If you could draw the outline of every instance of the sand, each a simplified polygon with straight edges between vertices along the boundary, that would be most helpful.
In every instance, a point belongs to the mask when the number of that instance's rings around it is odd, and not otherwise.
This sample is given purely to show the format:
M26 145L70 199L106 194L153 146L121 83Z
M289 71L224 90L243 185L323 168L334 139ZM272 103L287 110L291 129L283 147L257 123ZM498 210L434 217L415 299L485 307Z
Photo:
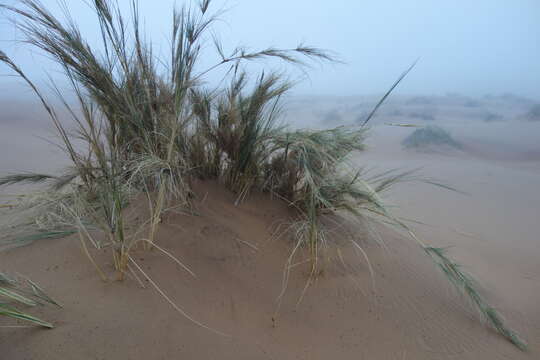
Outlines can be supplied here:
M279 313L274 317L286 257L292 245L289 237L273 238L276 228L287 221L288 208L258 193L238 207L233 205L234 196L215 183L198 183L196 205L199 215L169 214L161 225L158 242L195 271L196 279L157 252L135 254L137 262L183 310L215 331L197 326L178 313L145 280L145 289L132 277L123 282L102 282L82 253L76 238L46 241L0 253L0 270L28 275L64 305L63 309L48 308L38 309L34 313L55 323L56 329L20 328L1 328L13 322L0 318L0 359L294 359L536 359L540 356L540 248L538 239L540 204L540 163L535 155L506 157L481 155L495 153L488 138L479 152L436 153L403 151L398 143L411 129L375 127L368 151L358 156L355 161L382 169L422 167L423 176L442 179L470 195L447 192L424 184L403 184L387 195L399 215L427 223L413 226L424 241L437 246L451 246L450 254L461 262L483 285L486 296L529 343L529 350L523 353L479 321L478 314L453 289L416 244L392 230L376 227L386 247L381 247L361 229L355 233L375 268L374 285L365 262L349 245L342 245L346 266L335 260L309 289L300 305L296 304L306 280L306 270L300 266L294 270ZM30 146L14 141L15 133L26 137L24 127L2 123L0 169L22 170L33 164L43 169L47 163L62 163L34 141ZM94 253L100 264L112 274L110 253ZM460 139L470 144L479 143L458 135ZM16 153L25 155L13 161Z

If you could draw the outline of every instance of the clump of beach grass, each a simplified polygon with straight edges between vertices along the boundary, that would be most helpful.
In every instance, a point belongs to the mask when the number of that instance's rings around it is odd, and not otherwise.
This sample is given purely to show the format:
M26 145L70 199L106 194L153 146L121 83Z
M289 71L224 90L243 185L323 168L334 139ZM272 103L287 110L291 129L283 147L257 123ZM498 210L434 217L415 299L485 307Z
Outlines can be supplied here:
M238 47L227 57L220 46L217 64L208 69L194 73L202 45L202 37L216 18L207 12L211 1L201 1L196 8L186 7L173 13L171 56L165 72L157 64L161 61L153 54L151 45L143 39L136 1L132 3L132 15L130 21L122 15L115 1L95 0L93 4L101 31L104 51L95 50L82 36L76 23L66 14L66 22L52 15L39 1L24 0L21 7L1 6L22 18L18 26L27 38L27 42L46 53L57 62L71 86L78 103L78 109L69 104L59 89L55 87L57 93L75 124L75 129L67 129L45 97L17 65L5 53L0 53L0 59L27 82L41 100L59 133L64 150L72 161L73 175L62 175L60 180L50 175L36 174L16 174L3 178L0 183L8 184L29 181L34 182L51 181L76 187L77 206L72 212L78 224L84 224L83 219L98 226L108 237L116 269L122 279L127 269L129 251L133 246L133 239L127 238L123 214L132 194L143 191L148 194L151 213L147 243L152 245L162 213L171 197L185 202L190 193L190 168L198 168L203 164L187 162L199 156L201 149L195 147L190 139L194 134L192 96L199 88L205 74L218 66L230 63L236 66L242 61L271 57L294 63L303 63L299 57L330 59L327 54L316 49L300 45L296 49L283 50L271 48L253 52ZM242 131L255 131L256 121L260 115L256 106L264 106L276 93L266 94L278 79L274 77L261 77L260 83L242 117ZM229 184L235 183L240 171L245 171L247 162L238 149L229 149L233 166L228 170ZM249 136L244 136L242 146L251 140ZM81 141L85 146L76 145L73 140Z
M44 234L63 236L76 230L85 253L105 280L106 276L93 260L86 246L111 249L114 266L120 280L130 271L138 270L175 309L194 322L206 328L176 306L136 262L130 252L140 244L158 250L194 274L177 259L156 243L156 234L163 214L175 203L189 210L194 193L191 184L196 179L216 179L236 194L239 204L254 190L264 191L285 201L298 212L294 224L296 243L286 264L285 279L297 251L307 249L311 266L310 279L317 275L327 235L322 219L328 214L338 215L347 214L358 219L371 219L405 229L417 240L413 233L389 212L381 197L391 185L411 178L410 173L386 172L372 177L347 162L351 154L364 149L366 125L393 90L414 66L403 73L357 127L341 127L319 131L305 130L292 131L279 123L280 100L292 86L282 75L267 71L252 77L245 71L244 62L270 58L303 67L307 60L334 61L334 57L327 52L301 44L291 49L269 48L253 52L239 46L228 54L214 36L216 64L201 70L198 63L216 17L210 13L211 1L205 0L173 12L170 57L164 60L154 53L152 43L143 36L137 2L132 2L131 16L123 17L116 1L94 0L91 4L96 14L102 37L101 51L91 46L82 35L75 21L66 13L66 20L57 18L37 0L22 0L20 7L0 5L19 18L18 26L28 43L48 55L60 66L75 96L77 108L70 104L59 87L54 87L76 126L69 130L40 90L5 53L0 52L0 59L26 82L40 99L60 136L61 144L71 162L71 167L59 176L43 174L13 174L0 179L3 185L23 182L48 183L43 200L33 204L33 220L43 215L43 210L53 205L55 217L39 229ZM419 242L427 253L459 289L468 295L496 329L520 347L525 346L487 304L473 285L442 252ZM149 216L133 229L128 209L135 198L142 195L148 199ZM224 88L205 85L206 76L220 66L228 69L222 83L230 84ZM101 232L100 241L92 235L97 231Z

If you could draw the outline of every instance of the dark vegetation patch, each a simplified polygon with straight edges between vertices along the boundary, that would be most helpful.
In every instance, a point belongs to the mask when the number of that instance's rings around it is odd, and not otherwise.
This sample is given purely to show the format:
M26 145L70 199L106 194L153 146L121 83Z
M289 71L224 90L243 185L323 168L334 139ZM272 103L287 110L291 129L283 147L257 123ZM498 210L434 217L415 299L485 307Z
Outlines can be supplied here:
M460 143L453 139L449 132L442 128L438 126L429 126L417 129L411 134L402 141L402 145L407 148L423 148L431 146L447 146L458 149L462 147Z
M531 121L540 121L540 104L535 104L535 105L531 107L529 111L524 116L526 120Z
M337 109L332 109L323 115L323 122L325 123L334 124L339 123L343 121L343 117Z
M500 121L504 120L504 117L502 115L488 111L482 115L482 120L485 122L493 122Z

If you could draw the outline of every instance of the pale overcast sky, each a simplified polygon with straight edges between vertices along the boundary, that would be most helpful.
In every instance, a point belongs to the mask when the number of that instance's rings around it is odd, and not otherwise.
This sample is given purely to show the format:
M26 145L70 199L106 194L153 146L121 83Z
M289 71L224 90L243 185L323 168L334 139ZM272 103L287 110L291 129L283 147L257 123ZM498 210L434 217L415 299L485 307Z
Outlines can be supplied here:
M270 1L248 0L214 0L213 9L227 9L216 29L228 49L240 44L259 49L269 45L277 47L293 47L299 42L335 51L347 64L316 66L309 71L310 79L300 84L294 92L303 94L351 95L381 93L418 57L421 61L397 91L403 94L442 94L454 92L475 96L510 92L540 100L540 0L458 0L448 1L426 0L374 0L370 1L276 0ZM147 29L159 48L166 51L173 0L139 0ZM43 70L49 69L47 61L36 55L30 56L23 46L12 42L18 35L3 13L0 22L0 47L22 64L33 77L42 76ZM69 5L75 17L89 34L95 34L92 14L82 0L68 0ZM13 78L0 77L0 90L12 85ZM41 0L46 5L54 6L57 0ZM16 4L15 0L0 0L0 3ZM0 74L7 74L5 67L0 67ZM129 0L120 0L121 4L128 6ZM176 0L179 6L183 0Z

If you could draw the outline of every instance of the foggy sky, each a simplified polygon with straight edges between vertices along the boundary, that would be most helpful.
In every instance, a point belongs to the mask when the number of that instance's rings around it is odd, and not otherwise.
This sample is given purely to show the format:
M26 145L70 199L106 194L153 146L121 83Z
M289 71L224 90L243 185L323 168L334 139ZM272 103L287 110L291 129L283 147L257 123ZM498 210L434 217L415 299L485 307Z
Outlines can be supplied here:
M270 46L289 48L300 42L334 51L347 64L317 65L309 70L309 79L296 87L295 94L346 95L383 93L392 83L415 59L420 58L418 65L395 92L403 94L442 94L454 92L475 96L510 92L540 100L540 0L456 0L450 1L420 0L400 1L396 0L372 1L275 0L271 1L251 0L214 0L213 10L227 9L216 29L226 48L232 50L235 45L245 45L255 50ZM0 48L13 57L34 78L44 79L43 70L51 71L49 62L40 55L28 52L27 47L13 42L19 35L3 13L0 22ZM162 52L166 52L173 0L140 0L140 8L149 34ZM68 0L74 17L88 34L97 38L91 12L82 0ZM0 91L15 94L23 85L14 85L14 78L0 76ZM54 8L56 0L41 0L45 4ZM5 67L0 67L0 74L4 75L9 73ZM128 0L119 0L128 9ZM13 5L15 0L1 1ZM301 75L296 71L293 76Z

